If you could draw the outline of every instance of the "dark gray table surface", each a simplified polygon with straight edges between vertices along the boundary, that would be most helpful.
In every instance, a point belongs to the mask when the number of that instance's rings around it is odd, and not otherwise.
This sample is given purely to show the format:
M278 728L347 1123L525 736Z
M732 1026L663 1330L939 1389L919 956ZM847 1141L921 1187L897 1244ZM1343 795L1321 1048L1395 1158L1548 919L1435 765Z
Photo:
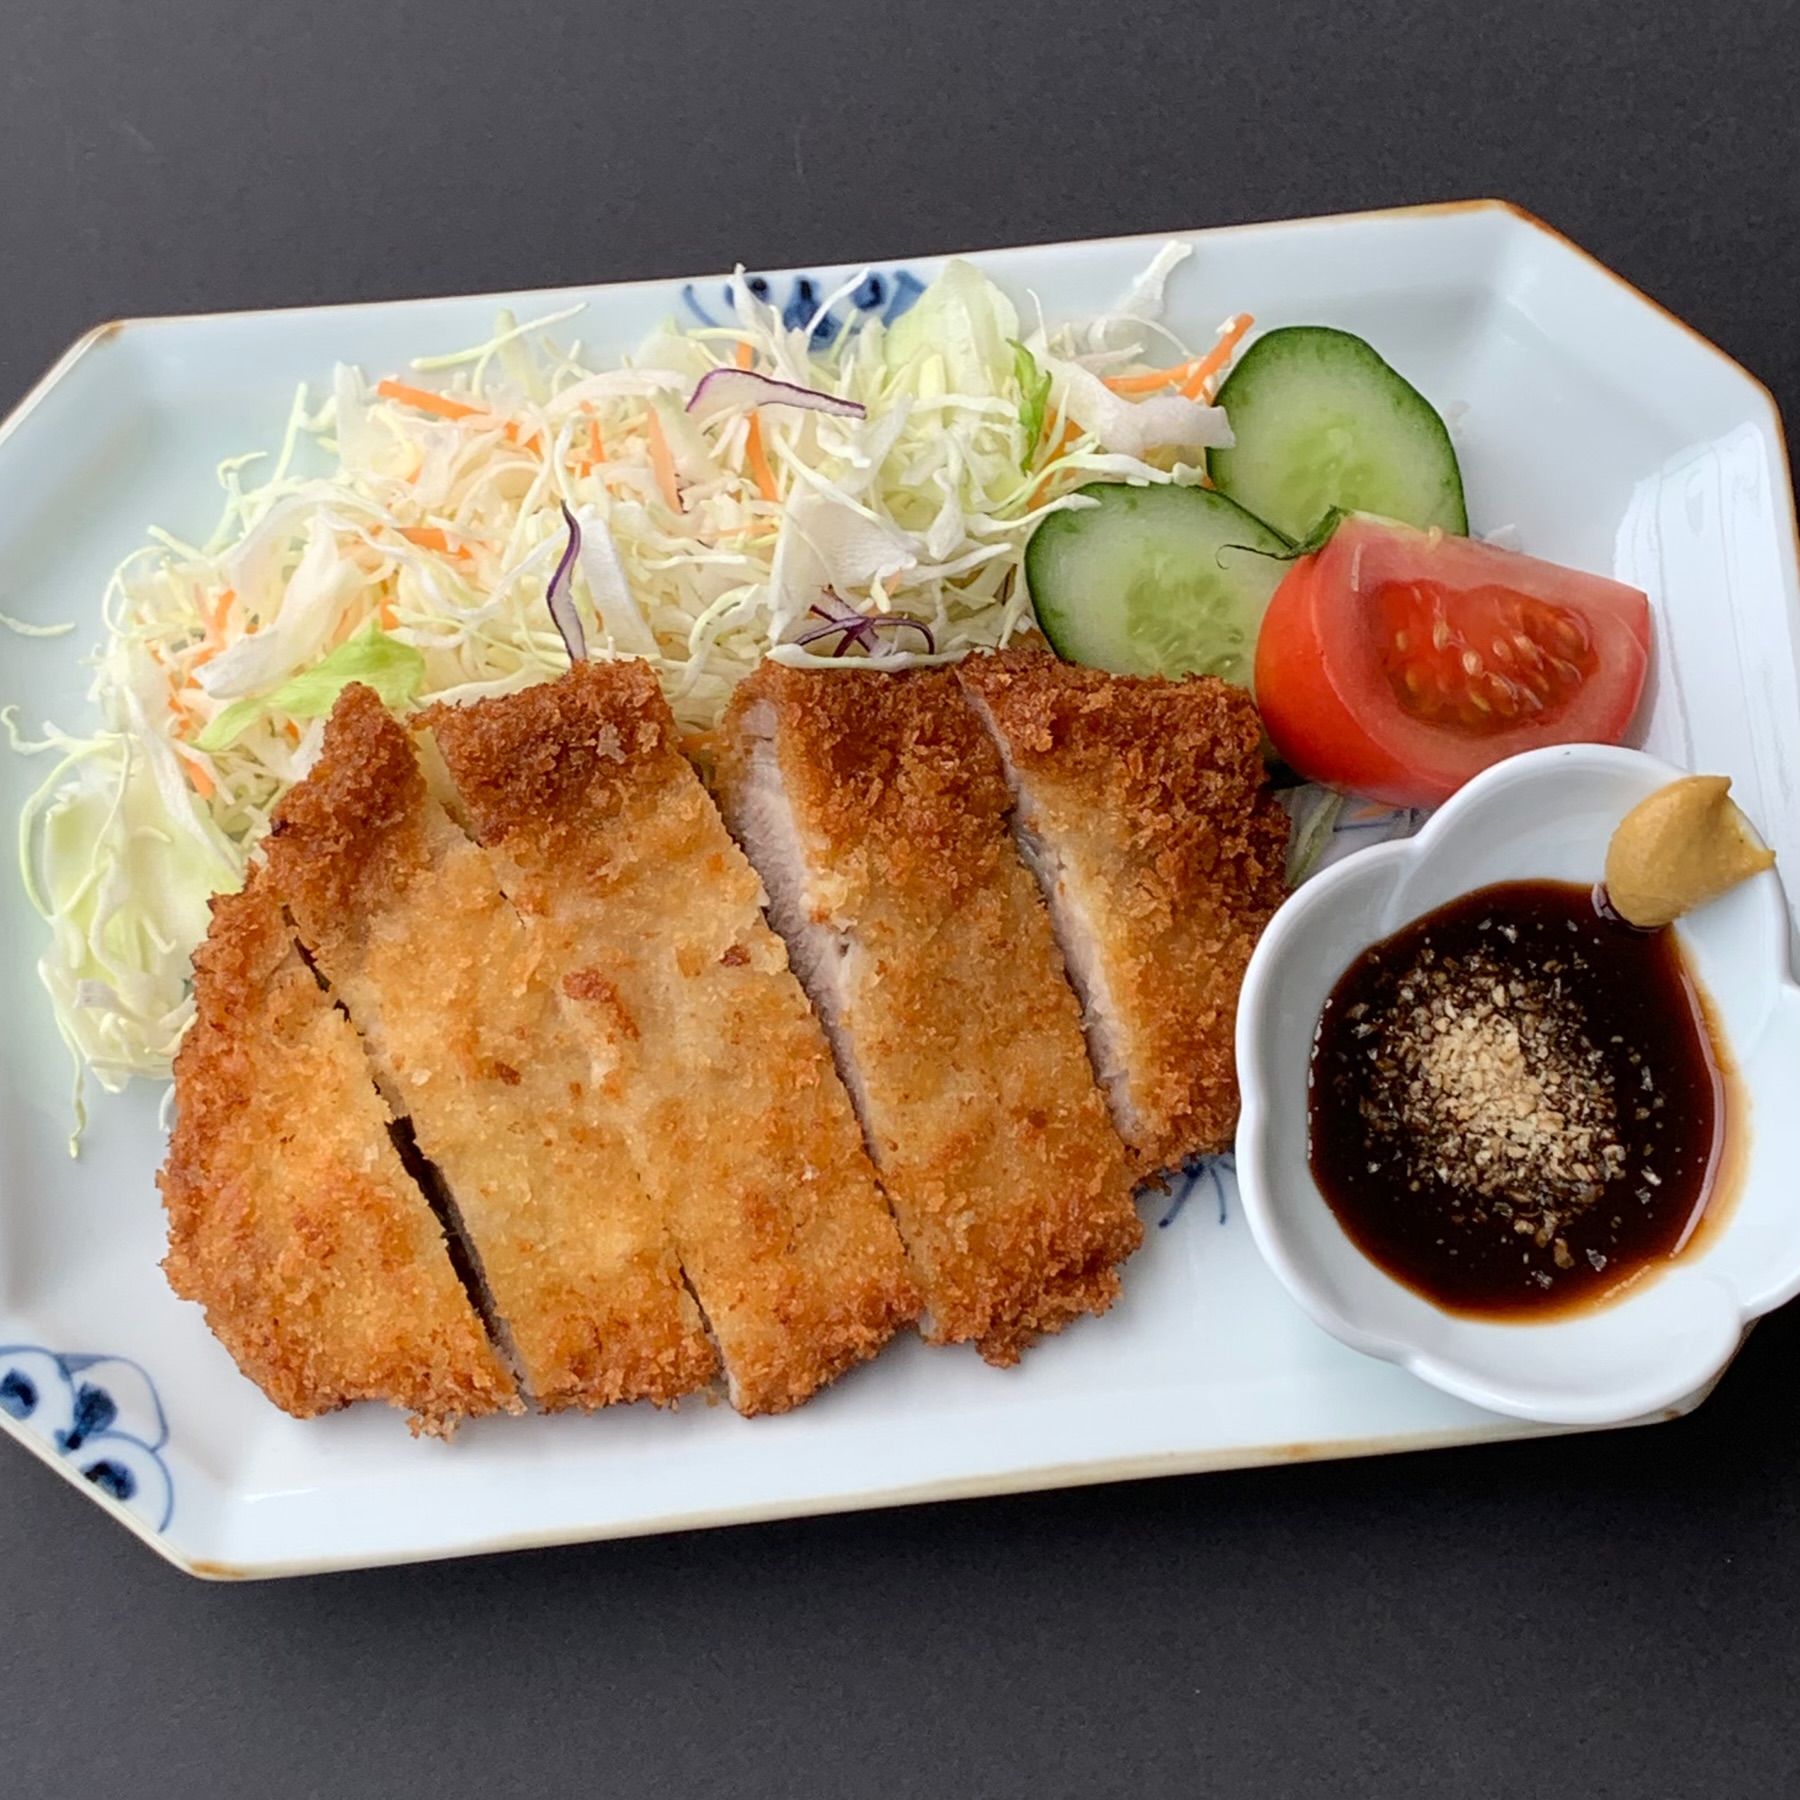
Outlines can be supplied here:
M793 1795L1754 1796L1800 1793L1800 1312L1763 1325L1713 1400L1682 1424L1538 1444L1142 1484L240 1588L207 1587L174 1573L18 1448L0 1443L0 1795L37 1796ZM356 6L348 0L5 0L0 7L0 404L10 404L77 333L109 316L348 300L912 254L1495 194L1537 211L1710 336L1772 386L1789 419L1800 405L1800 18L1790 0L1460 3L1456 0L1132 5L776 0Z

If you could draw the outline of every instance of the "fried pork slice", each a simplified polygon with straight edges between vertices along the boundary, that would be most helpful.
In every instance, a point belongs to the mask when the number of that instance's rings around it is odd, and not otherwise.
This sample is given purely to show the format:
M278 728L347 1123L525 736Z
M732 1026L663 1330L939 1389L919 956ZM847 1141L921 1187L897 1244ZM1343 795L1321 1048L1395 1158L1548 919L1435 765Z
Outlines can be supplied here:
M1110 1305L1120 1286L1116 1266L1141 1241L1129 1167L1086 1058L1077 1003L1065 979L1042 900L1009 839L1007 790L998 757L948 672L800 671L768 663L742 685L725 718L717 781L728 820L765 881L771 914L827 1026L924 1293L933 1342L974 1340L989 1362L1009 1364L1035 1336Z
M789 1408L879 1347L919 1311L906 1259L818 1025L761 910L761 886L674 740L674 722L650 666L639 662L581 664L561 680L463 708L437 708L427 717L469 816L596 1060L616 1068L644 1183L666 1208L682 1263L722 1353L734 1405L750 1414Z
M706 1384L717 1365L658 1212L639 1184L604 1081L561 1022L555 994L538 970L539 953L499 887L485 854L462 834L428 793L411 738L366 687L350 686L333 710L318 765L284 797L267 842L271 873L305 944L358 1027L380 1084L446 1182L494 1308L532 1396L547 1410L647 1399L665 1404Z
M263 870L255 870L242 893L215 899L210 932L195 956L196 1018L175 1060L177 1120L159 1182L169 1219L170 1245L163 1266L174 1292L203 1306L208 1324L244 1372L278 1407L299 1418L316 1416L360 1400L380 1400L412 1413L414 1430L447 1436L464 1417L521 1409L514 1388L453 1268L441 1227L398 1157L389 1134L390 1116L374 1086L357 1035L301 958Z
M1120 1133L1150 1172L1230 1145L1239 1109L1233 1041L1237 998L1250 952L1280 901L1289 823L1265 781L1258 716L1247 692L1212 678L1129 678L1068 664L1040 650L974 656L958 667L963 685L1002 753L1016 802L1013 827L1043 889L1070 976L1081 996L1090 1051Z

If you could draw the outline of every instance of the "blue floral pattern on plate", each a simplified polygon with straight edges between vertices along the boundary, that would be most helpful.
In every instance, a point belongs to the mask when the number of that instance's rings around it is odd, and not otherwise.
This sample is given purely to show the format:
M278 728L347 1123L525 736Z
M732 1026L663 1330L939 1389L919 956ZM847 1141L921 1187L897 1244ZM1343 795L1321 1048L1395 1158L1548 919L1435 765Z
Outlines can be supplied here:
M0 1346L0 1412L50 1448L86 1480L156 1532L166 1529L173 1514L175 1490L162 1454L168 1440L167 1422L153 1382L140 1366L129 1359L103 1355L61 1355L36 1345Z
M1229 1219L1229 1197L1235 1190L1235 1158L1233 1152L1225 1152L1193 1162L1172 1178L1173 1196L1167 1209L1158 1221L1159 1228L1166 1228L1174 1223L1193 1198L1210 1190L1216 1202L1217 1225L1225 1226Z
M1378 802L1352 801L1345 805L1333 825L1331 850L1323 861L1335 862L1354 850L1414 835L1430 815L1428 808L1393 808Z
M797 275L785 278L785 296L766 276L746 275L744 283L754 298L777 307L787 330L800 331L811 325L811 340L814 350L826 349L841 333L873 319L890 325L910 308L924 290L924 283L904 268L887 271L870 270L849 294L822 315L819 308L831 290L815 275ZM682 288L683 303L697 322L710 328L732 323L736 284L729 279L719 285L717 301L710 300L694 282Z

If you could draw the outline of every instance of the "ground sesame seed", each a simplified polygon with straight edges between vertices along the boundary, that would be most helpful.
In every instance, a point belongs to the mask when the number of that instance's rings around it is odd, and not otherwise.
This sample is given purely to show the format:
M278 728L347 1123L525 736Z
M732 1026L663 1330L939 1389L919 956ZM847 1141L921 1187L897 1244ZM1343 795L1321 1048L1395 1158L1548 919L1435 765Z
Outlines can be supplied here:
M1310 1103L1312 1159L1331 1204L1387 1267L1387 1255L1425 1290L1503 1311L1549 1289L1573 1293L1606 1286L1680 1226L1670 1201L1687 1195L1696 1173L1687 1068L1649 1007L1670 991L1653 942L1605 937L1585 890L1544 885L1505 907L1453 904L1378 945L1341 983L1335 1023L1316 1038L1317 1095ZM1656 1143L1641 1147L1625 1134L1648 1124Z
M1394 1078L1377 1081L1361 1110L1373 1126L1402 1134L1417 1146L1436 1181L1486 1200L1503 1198L1524 1214L1514 1229L1536 1231L1530 1216L1585 1207L1597 1199L1605 1179L1624 1167L1625 1152L1617 1137L1615 1101L1606 1062L1586 1036L1580 1008L1533 976L1505 971L1479 947L1468 955L1418 960L1400 975L1399 998L1409 1004L1386 1035Z

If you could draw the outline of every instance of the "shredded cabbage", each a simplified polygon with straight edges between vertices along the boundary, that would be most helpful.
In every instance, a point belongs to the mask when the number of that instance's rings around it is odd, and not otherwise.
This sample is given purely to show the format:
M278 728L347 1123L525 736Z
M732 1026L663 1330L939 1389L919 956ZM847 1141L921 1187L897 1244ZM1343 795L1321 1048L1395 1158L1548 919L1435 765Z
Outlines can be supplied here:
M61 752L60 759L23 808L19 829L20 862L26 893L52 933L38 966L76 1067L74 1153L84 1119L82 1073L91 1073L107 1092L120 1092L132 1076L165 1072L193 1013L190 978L192 951L207 929L210 897L241 884L243 855L218 830L178 773L167 767L171 758L127 730L79 740L55 732L34 743L13 736L18 750Z
M767 655L803 667L835 663L795 643L823 587L859 610L917 618L931 634L865 634L872 663L897 669L1004 644L1030 620L1020 569L1030 531L1095 475L1150 483L1199 479L1199 447L1228 440L1217 409L1171 393L1133 402L1102 379L1142 354L1182 247L1171 246L1105 319L1025 334L1013 303L971 264L954 260L897 322L812 331L862 280L847 284L796 330L737 273L729 325L662 328L618 368L594 367L550 333L581 309L523 325L504 314L487 343L411 365L435 387L338 366L321 401L301 388L273 463L252 454L222 464L223 516L198 547L158 530L114 572L103 601L108 634L93 686L101 730L14 746L63 752L20 821L27 888L53 931L39 968L78 1064L112 1090L134 1075L163 1076L191 1014L190 954L206 929L208 895L235 887L279 797L318 757L325 715L347 681L367 681L393 709L516 691L567 667L543 594L566 537L562 505L580 522L581 546L573 592L592 654L650 660L684 728L713 727L736 683ZM690 416L685 403L708 371L734 365L859 403L863 418L741 403Z

